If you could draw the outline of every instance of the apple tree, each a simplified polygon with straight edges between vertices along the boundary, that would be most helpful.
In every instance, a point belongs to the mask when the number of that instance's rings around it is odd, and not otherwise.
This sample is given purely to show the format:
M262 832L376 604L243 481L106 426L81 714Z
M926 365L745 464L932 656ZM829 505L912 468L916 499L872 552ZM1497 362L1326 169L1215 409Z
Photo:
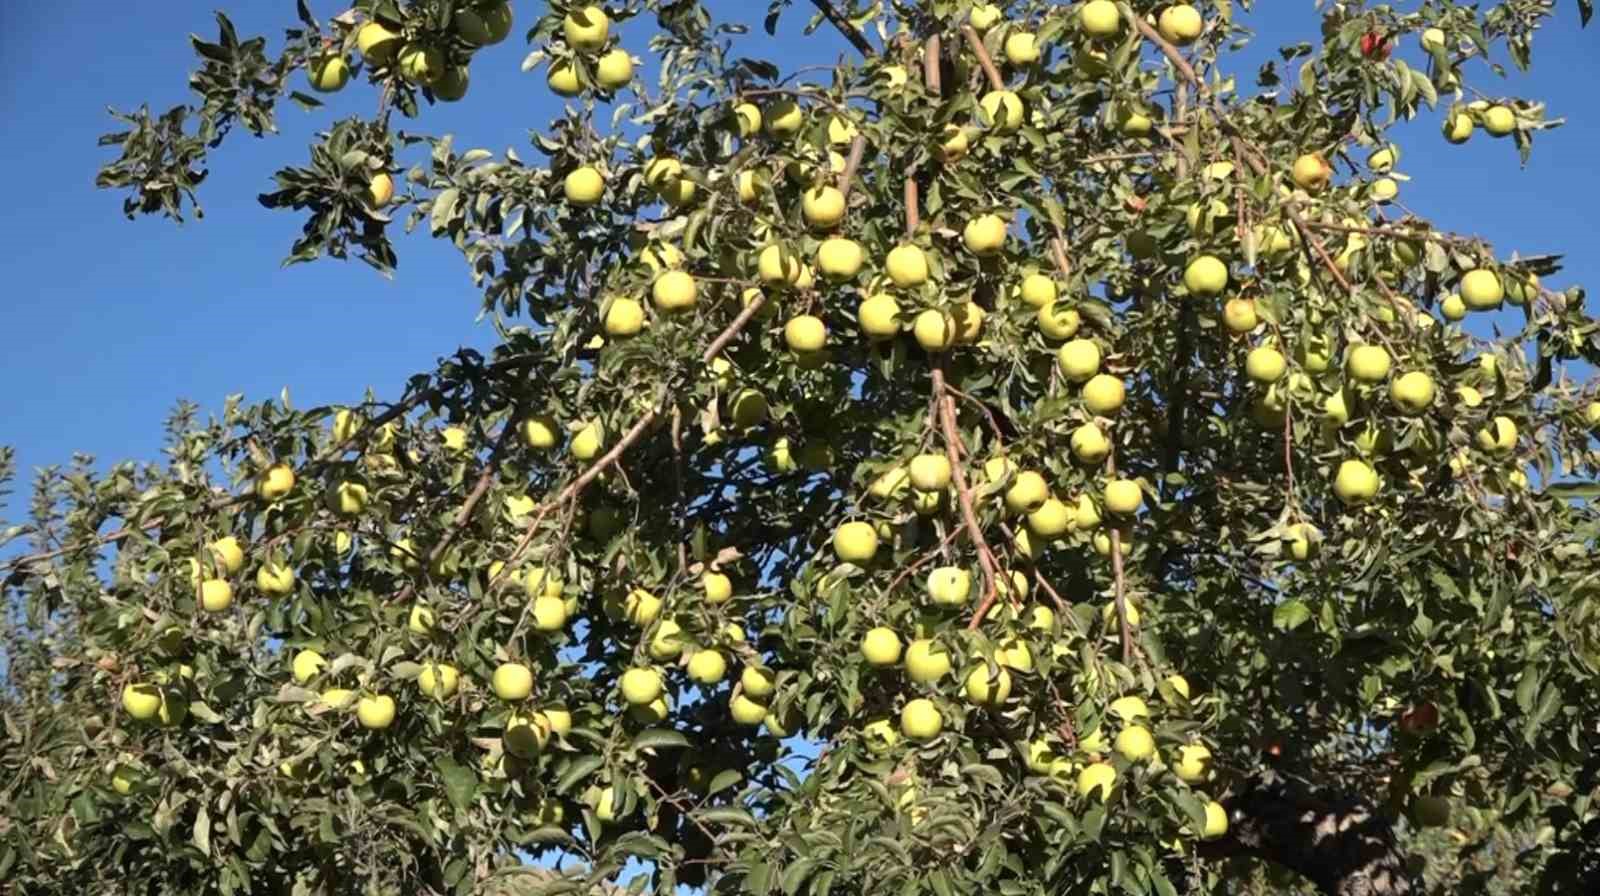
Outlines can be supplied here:
M319 91L370 91L373 115L331 121L272 178L260 201L304 224L287 260L355 257L399 276L399 243L417 230L458 248L502 339L490 353L456 351L385 396L311 408L230 397L217 417L180 404L161 461L98 467L88 457L37 474L29 521L6 529L0 877L17 893L558 893L601 887L767 894L1597 893L1600 876L1600 569L1596 555L1600 334L1581 289L1547 289L1559 257L1519 254L1409 212L1399 199L1409 157L1494 138L1525 157L1556 119L1502 81L1557 13L1550 2L1322 3L1322 28L1253 73L1232 69L1250 2L877 0L746 3L368 0L323 21L303 1L282 42L240 37L223 14L215 42L194 38L193 104L123 113L98 183L122 192L128 216L196 217L211 151L236 131L270 135L286 98L317 116ZM471 66L514 65L522 37L528 78L566 101L526 148L490 152L426 130L435 103L507 101L470 93ZM789 70L752 55L734 14L770 30L823 64ZM1401 146L1390 129L1422 116L1442 131Z

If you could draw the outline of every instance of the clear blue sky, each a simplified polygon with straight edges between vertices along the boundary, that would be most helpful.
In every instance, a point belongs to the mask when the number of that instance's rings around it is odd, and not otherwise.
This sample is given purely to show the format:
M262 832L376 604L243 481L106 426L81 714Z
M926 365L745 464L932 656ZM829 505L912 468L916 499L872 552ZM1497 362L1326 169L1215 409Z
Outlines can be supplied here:
M284 269L278 265L301 223L292 213L262 210L255 200L277 166L304 160L310 133L336 116L371 110L371 93L353 84L326 109L308 114L289 104L280 111L280 136L260 141L239 134L214 157L213 174L201 192L207 218L179 227L152 218L129 223L120 216L120 196L93 188L95 168L111 156L94 141L112 125L103 108L149 102L158 110L186 99L185 76L194 60L185 36L192 31L214 38L212 8L226 6L242 34L280 35L295 19L290 0L173 0L134 4L65 0L55 3L0 3L0 115L11 135L0 152L10 176L4 192L9 250L0 257L0 383L0 442L17 447L24 485L33 467L65 461L78 449L106 461L157 456L163 417L180 396L215 410L230 391L260 401L287 386L299 406L354 399L369 385L391 397L406 377L463 344L487 346L494 333L474 320L479 301L457 253L420 235L400 240L401 268L391 282L359 263L324 262ZM1433 114L1404 129L1404 201L1442 226L1491 238L1505 251L1565 253L1570 266L1549 285L1600 284L1600 261L1594 257L1597 199L1592 158L1600 139L1600 114L1591 91L1600 78L1599 30L1577 31L1574 4L1561 0L1557 25L1538 39L1534 75L1511 81L1505 92L1544 98L1570 125L1540 138L1530 167L1519 170L1512 144L1478 135L1463 148L1445 145ZM479 55L467 101L431 111L422 129L457 134L457 147L525 148L527 129L540 127L558 110L539 73L520 73L524 50L515 39ZM1281 42L1314 38L1317 17L1311 0L1265 0L1251 19L1262 35L1238 73L1247 81L1266 52ZM836 38L791 39L809 4L797 2L788 19L790 39L779 45L760 36L751 49L789 66L831 61L845 48ZM758 33L766 2L714 0L719 14L736 10ZM0 516L20 519L26 495L16 495ZM635 54L645 50L639 26L624 31ZM520 28L540 4L517 0ZM326 17L345 5L312 0L315 13Z

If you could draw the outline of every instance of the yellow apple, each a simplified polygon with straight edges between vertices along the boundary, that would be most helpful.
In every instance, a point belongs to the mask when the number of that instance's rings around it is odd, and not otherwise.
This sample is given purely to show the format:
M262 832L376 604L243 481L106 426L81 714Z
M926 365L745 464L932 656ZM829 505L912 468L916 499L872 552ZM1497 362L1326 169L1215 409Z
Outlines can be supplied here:
M739 685L741 690L745 696L757 699L764 699L769 697L775 692L775 682L774 677L769 671L757 666L746 666L741 673Z
M878 719L863 726L861 733L863 741L867 744L868 751L879 755L890 752L900 741L900 733L889 719Z
M1124 403L1126 393L1123 381L1109 374L1100 373L1093 376L1084 384L1081 394L1085 406L1090 412L1100 416L1109 416L1118 412Z
M1079 19L1084 31L1092 37L1112 37L1120 31L1121 17L1117 7L1113 0L1090 0L1079 8Z
M513 713L507 718L501 740L507 752L525 759L530 759L538 755L547 744L551 733L549 722L542 714L533 714Z
M142 683L131 683L124 686L122 693L122 704L125 711L136 720L148 720L157 716L165 702L165 696L155 685Z
M1311 193L1318 193L1328 185L1333 172L1331 167L1320 153L1308 153L1298 157L1293 164L1291 174L1293 182L1299 187Z
M985 214L970 220L963 229L963 240L967 249L977 255L984 256L995 254L1003 247L1007 228L1006 221L1002 216L995 214Z
M929 266L925 255L919 247L912 245L900 245L888 253L885 267L890 278L895 285L902 288L911 288L919 286L926 282L929 276Z
M799 257L778 244L765 246L758 257L758 272L761 279L769 285L782 286L796 285L801 278L802 264Z
M1337 472L1333 488L1336 496L1345 504L1354 506L1364 503L1376 495L1380 485L1376 471L1363 460L1350 459L1342 462Z
M1189 3L1178 3L1167 7L1161 12L1158 23L1158 31L1164 39L1178 46L1186 46L1194 42L1199 36L1203 28L1203 23L1200 13Z
M1259 322L1254 301L1250 299L1236 298L1225 303L1222 316L1224 324L1228 330L1236 334L1246 334L1255 329Z
M568 60L557 59L551 62L547 74L547 85L553 93L565 97L575 97L583 91L577 68Z
M1452 293L1440 302L1441 315L1447 320L1453 322L1462 320L1466 316L1468 308L1461 294Z
M308 65L308 77L313 89L322 92L334 92L343 88L348 82L350 75L350 69L343 56L331 55L316 59Z
M276 501L288 495L295 483L295 475L291 467L286 464L280 463L271 466L258 477L256 485L257 494L266 501Z
M900 722L901 733L908 738L918 741L928 741L939 735L943 726L943 717L932 701L926 698L917 698L908 702L901 711Z
M1058 291L1055 281L1048 276L1036 272L1026 275L1019 285L1017 292L1024 303L1034 308L1045 308L1055 301L1058 295Z
M1359 345L1352 347L1347 357L1346 368L1349 375L1358 382L1373 383L1381 382L1388 376L1391 365L1390 356L1384 348L1374 345Z
M996 673L992 676L988 664L980 664L970 671L964 681L963 690L969 701L979 705L998 705L1005 702L1009 696L1012 682L1009 671L1003 666L997 666Z
M726 603L732 596L733 589L730 578L724 574L716 572L708 572L702 575L701 583L705 598L709 603L716 604Z
M897 634L890 628L880 626L870 629L865 635L861 644L861 652L868 664L877 667L885 667L897 664L901 659L902 645Z
M771 136L781 139L793 137L804 125L804 112L794 100L782 99L771 105L764 114L766 131Z
M869 562L876 554L878 546L878 532L870 523L862 521L851 521L843 524L836 529L832 539L833 546L836 554L841 561L858 564Z
M357 30L357 48L369 66L380 67L392 61L400 47L400 36L391 31L376 21L368 21Z
M1189 744L1180 747L1172 766L1175 775L1183 782L1192 783L1203 781L1207 776L1210 770L1212 754L1204 744Z
M957 606L965 604L969 598L971 590L971 576L967 569L956 566L945 566L934 569L927 578L926 589L928 596L934 604L946 606Z
M1081 317L1077 311L1059 302L1052 302L1039 309L1036 319L1041 332L1049 339L1058 340L1071 339L1081 327Z
M1114 741L1114 749L1130 762L1143 762L1155 755L1155 746L1153 737L1147 728L1137 725L1131 725L1120 732Z
M604 180L600 172L594 166L583 166L572 171L564 178L564 192L567 200L575 205L586 206L596 204L603 195L605 187Z
M1453 144L1460 144L1466 142L1471 136L1475 126L1472 117L1464 111L1457 109L1452 109L1447 115L1443 127L1443 133L1447 141Z
M1104 500L1106 509L1114 513L1128 515L1136 513L1142 506L1143 494L1138 482L1127 479L1114 479L1105 486Z
M802 195L802 214L809 225L818 229L827 229L835 226L843 219L846 209L846 201L841 191L832 186L822 185L806 190Z
M1411 371L1400 376L1391 383L1390 390L1391 399L1403 413L1411 415L1420 414L1432 404L1435 394L1435 383L1429 375L1421 371Z
M1446 32L1437 27L1426 28L1420 38L1420 45L1427 51L1444 50L1447 42Z
M1058 362L1063 373L1070 382L1084 383L1099 372L1101 360L1101 354L1098 346L1090 339L1074 339L1060 346L1058 353Z
M788 321L784 328L785 341L789 349L796 352L812 352L820 350L826 343L827 332L826 327L822 320L812 315L800 315Z
M1034 510L1027 515L1027 523L1029 530L1034 534L1047 539L1056 538L1072 528L1073 518L1071 510L1058 499L1051 497L1046 499Z
M1048 484L1042 475L1033 471L1023 471L1017 475L1005 494L1005 502L1008 509L1012 514L1026 514L1036 510L1051 496Z
M906 650L904 658L907 677L914 683L927 684L937 681L950 671L951 661L950 654L932 640L924 638L911 641Z
M1110 442L1097 424L1085 423L1076 428L1070 437L1069 446L1075 458L1080 462L1086 464L1095 464L1103 460L1110 450Z
M417 680L421 692L426 696L436 699L445 699L456 693L459 685L459 672L453 665L428 662L423 664Z
M716 650L707 649L695 651L686 666L686 674L689 679L703 685L711 686L721 682L726 674L727 663L722 653Z
M233 597L231 586L227 581L220 579L207 579L200 584L200 605L203 610L214 613L223 612L231 606Z
M900 312L900 306L894 297L886 293L879 293L871 296L861 302L857 310L857 321L862 331L869 339L880 340L892 338L898 334L900 326L898 316Z
M357 704L357 720L362 727L372 730L380 730L388 728L392 723L396 714L396 706L394 700L386 695L367 695L360 698Z
M1096 762L1086 765L1079 773L1076 785L1078 795L1083 798L1097 795L1102 804L1109 800L1117 778L1117 772L1113 766L1105 762Z
M1003 16L1001 8L994 4L979 2L974 5L969 14L968 21L974 29L981 33L985 32L999 22Z
M1474 310L1491 310L1500 306L1505 294L1501 280L1497 272L1489 269L1480 268L1467 272L1462 278L1460 284L1460 297L1467 307Z
M1507 454L1515 447L1518 436L1518 429L1514 421L1504 416L1496 416L1484 427L1477 432L1475 439L1479 447L1486 452L1493 454Z
M822 242L818 250L817 261L817 268L828 281L836 283L841 283L851 280L860 270L864 262L864 251L860 245L850 238L834 237Z
M441 437L443 444L447 451L453 454L460 454L466 450L468 439L466 430L459 426L447 426L441 432Z
M317 675L326 665L325 659L315 650L304 649L297 652L294 656L291 663L291 673L295 681L300 684L305 684Z
M940 157L942 162L947 165L952 165L958 162L966 156L970 147L969 137L965 129L958 125L948 123L943 130L940 146Z
M1126 721L1132 721L1142 718L1150 719L1150 713L1147 705L1143 699L1135 695L1128 695L1116 699L1108 706L1110 713ZM1129 607L1133 608L1130 602Z
M632 706L648 705L662 696L664 687L661 675L655 668L635 667L624 672L620 679L620 690L624 700Z
M1503 105L1493 105L1482 113L1483 126L1486 132L1495 137L1504 137L1516 129L1516 116L1512 109Z
M733 696L730 700L729 707L732 718L738 724L750 727L760 726L765 720L768 710L765 705L741 693Z
M693 307L697 301L698 289L696 282L692 276L685 272L677 270L670 270L659 275L654 281L652 287L652 299L656 307L664 312L674 312Z
M526 699L532 692L533 678L530 668L522 663L509 662L498 665L491 677L491 688L500 699L514 701Z
M621 48L614 48L601 56L596 63L596 79L600 87L609 91L615 91L627 85L632 81L634 69L633 59L627 51Z
M1039 60L1041 51L1035 34L1021 31L1013 31L1006 38L1003 48L1007 60L1012 64L1018 66L1031 65Z
M1201 836L1202 840L1215 840L1225 835L1228 829L1228 817L1225 809L1218 803L1214 801L1208 801L1205 805L1205 821Z
M266 561L258 569L256 579L257 588L265 594L274 595L286 595L294 592L295 580L295 572L290 566L270 561Z
M959 335L959 325L950 313L937 309L928 309L919 313L913 322L913 335L920 346L925 350L931 352L947 350L955 344Z
M1383 177L1373 182L1369 188L1369 196L1375 201L1382 204L1392 201L1398 195L1398 184L1393 178Z
M945 454L929 453L915 456L909 464L909 477L914 487L925 492L942 490L948 486L952 477L952 468L948 458Z
M1270 385L1281 379L1289 366L1288 362L1277 349L1266 346L1262 346L1250 350L1250 354L1245 356L1244 367L1245 376L1263 385Z
M563 20L563 34L568 44L575 49L587 52L595 51L604 46L609 36L610 20L606 13L597 6L574 7Z
M991 129L1001 133L1016 131L1024 121L1024 107L1021 99L1015 92L1004 89L988 91L980 100L980 108Z
M403 78L413 83L424 85L433 85L442 75L445 68L445 58L437 47L414 44L408 44L400 50L398 57L398 69Z
M432 632L435 621L435 615L432 610L423 605L419 604L412 607L408 617L408 628L413 634L426 635Z
M1214 296L1220 294L1227 285L1229 276L1227 265L1213 255L1202 255L1191 261L1186 268L1183 277L1184 285L1191 294L1199 296Z

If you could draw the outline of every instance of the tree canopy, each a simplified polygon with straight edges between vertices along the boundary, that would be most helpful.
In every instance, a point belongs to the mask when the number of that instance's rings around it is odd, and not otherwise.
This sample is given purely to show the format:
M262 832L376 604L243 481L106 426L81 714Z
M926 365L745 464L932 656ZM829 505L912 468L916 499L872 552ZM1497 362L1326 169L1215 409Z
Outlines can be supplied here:
M1498 92L1557 13L1550 2L1322 3L1322 28L1251 74L1228 67L1250 35L1234 2L772 0L764 27L798 45L821 28L842 34L853 55L787 72L742 50L748 36L698 1L365 0L324 21L303 0L282 41L241 37L222 13L216 41L194 38L193 105L121 113L98 184L121 191L127 216L197 217L211 154L234 131L270 135L284 99L320 115L319 92L370 91L373 115L332 121L259 199L304 221L285 263L354 256L395 277L406 232L421 231L458 248L501 338L489 354L458 350L385 397L312 408L232 396L216 418L179 404L160 461L97 467L89 457L38 472L29 521L4 528L0 877L19 893L546 893L598 888L795 896L841 893L1595 893L1600 884L1600 565L1596 565L1600 331L1581 290L1543 287L1561 259L1487 245L1466 222L1430 223L1400 203L1408 154L1389 130L1420 115L1441 121L1440 144L1501 138L1525 159L1552 119L1541 102ZM472 102L471 66L514 64L516 36L532 48L522 67L567 103L521 150L472 150L426 130L435 103Z

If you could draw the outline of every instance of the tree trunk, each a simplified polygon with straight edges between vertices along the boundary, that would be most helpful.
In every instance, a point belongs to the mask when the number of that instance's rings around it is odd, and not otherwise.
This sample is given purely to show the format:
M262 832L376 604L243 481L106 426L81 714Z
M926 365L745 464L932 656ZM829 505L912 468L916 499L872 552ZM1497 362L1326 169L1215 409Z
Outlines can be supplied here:
M1422 889L1408 867L1408 858L1396 844L1393 821L1373 804L1354 794L1321 792L1270 770L1251 780L1244 790L1224 801L1231 822L1228 836L1207 846L1201 854L1212 856L1248 855L1284 866L1311 881L1327 896L1412 896Z

